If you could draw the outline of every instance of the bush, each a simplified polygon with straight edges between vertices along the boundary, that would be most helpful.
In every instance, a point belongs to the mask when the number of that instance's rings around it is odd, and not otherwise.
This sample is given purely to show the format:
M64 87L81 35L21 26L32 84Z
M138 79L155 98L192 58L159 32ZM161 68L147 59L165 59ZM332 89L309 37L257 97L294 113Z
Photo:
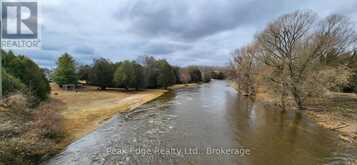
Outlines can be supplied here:
M1 139L0 144L0 165L29 165L33 164L28 158L28 153L31 152L27 149L29 146L29 145L19 139Z
M54 155L60 151L54 147L57 143L44 139L40 139L36 137L31 137L22 136L22 137L6 139L0 139L0 165L4 164L5 165L33 165L38 164L49 156Z
M350 92L357 93L357 71L354 71L351 76L349 80L348 84L343 86L343 92Z
M26 87L25 86L21 81L9 74L4 70L2 70L2 77L3 93L4 96L7 96L13 93L24 91L25 91Z
M28 58L24 56L15 56L11 51L8 53L4 52L2 61L3 65L3 69L6 71L5 76L7 82L5 82L5 91L10 92L14 89L22 87L21 83L26 86L28 90L26 92L27 94L36 98L35 101L38 100L45 100L48 96L50 89L49 83L45 75L38 65ZM12 84L13 81L16 84Z
M63 118L60 114L54 111L49 109L49 107L45 108L35 112L33 116L34 118L33 129L39 132L39 135L44 138L52 139L57 140L63 138L64 136L63 123L62 125Z
M49 83L45 75L42 71L38 66L38 65L28 58L23 56L19 56L20 64L21 62L22 66L18 75L14 76L17 77L28 87L30 96L34 96L40 100L41 101L47 99L50 91L50 88Z
M13 95L4 99L1 106L4 108L0 113L0 165L5 164L17 165L38 164L44 157L58 153L59 151L56 147L56 143L63 137L62 118L59 114L53 111L49 110L49 107L36 111L29 109L26 99L23 95Z

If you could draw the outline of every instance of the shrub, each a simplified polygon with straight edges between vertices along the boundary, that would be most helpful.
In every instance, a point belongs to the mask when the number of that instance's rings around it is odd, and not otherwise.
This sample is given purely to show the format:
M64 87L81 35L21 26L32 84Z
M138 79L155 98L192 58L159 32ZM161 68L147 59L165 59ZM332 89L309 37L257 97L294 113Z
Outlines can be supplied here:
M56 142L58 142L60 135L63 135L61 127L61 119L58 115L46 110L31 112L34 110L29 110L26 97L22 95L18 94L7 97L3 100L1 106L5 109L0 112L0 164L22 165L25 164L38 164L44 156L53 154L59 152L55 147Z
M28 58L24 56L15 56L11 51L8 53L4 53L2 61L4 70L6 71L5 76L7 82L5 82L5 92L10 91L14 89L14 88L18 88L22 87L21 83L26 86L28 90L26 92L27 94L36 98L35 103L39 100L44 100L47 98L50 91L49 83L45 75L38 65ZM12 84L13 81L16 84Z
M25 91L26 88L24 84L18 79L9 74L4 70L2 70L2 79L1 79L3 87L3 95L6 96L10 95L10 94L22 91Z
M15 138L17 139L1 139L0 142L0 165L29 165L33 164L27 157L29 151L27 150L28 145L19 139Z
M33 122L33 129L34 129L38 131L40 136L44 138L53 139L55 140L63 138L64 136L63 123L62 125L63 116L47 107L42 109L35 112L33 116L34 117Z

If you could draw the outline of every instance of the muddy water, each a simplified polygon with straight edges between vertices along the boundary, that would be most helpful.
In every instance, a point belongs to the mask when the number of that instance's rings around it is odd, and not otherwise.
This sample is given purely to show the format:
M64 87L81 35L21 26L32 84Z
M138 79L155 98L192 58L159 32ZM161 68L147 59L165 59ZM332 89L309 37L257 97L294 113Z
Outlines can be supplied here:
M44 163L50 165L91 164L95 165L106 164L217 164L279 165L296 164L353 164L352 160L356 160L357 150L352 146L339 141L335 134L318 126L303 116L292 113L281 113L275 110L266 110L258 103L254 103L248 99L241 97L223 81L215 81L202 85L196 88L179 90L171 92L157 100L147 104L133 112L116 116L95 131L72 144L62 153Z

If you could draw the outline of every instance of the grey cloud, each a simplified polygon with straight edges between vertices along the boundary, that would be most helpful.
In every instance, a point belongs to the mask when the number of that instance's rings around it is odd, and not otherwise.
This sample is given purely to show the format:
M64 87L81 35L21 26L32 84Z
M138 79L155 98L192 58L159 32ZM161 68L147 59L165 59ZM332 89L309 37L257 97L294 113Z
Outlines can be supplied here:
M170 43L166 42L151 43L151 42L145 45L143 49L144 49L144 53L148 54L157 55L166 55L174 52L179 51L187 50L191 48L192 47L186 44Z
M68 52L75 57L78 63L91 63L93 58L103 57L115 61L128 59L133 60L138 56L148 54L160 58L166 58L172 64L184 66L194 64L217 65L223 65L227 63L230 57L230 52L252 41L256 32L262 30L266 24L281 15L300 9L312 9L322 17L332 13L340 13L350 17L353 21L357 21L357 13L354 9L357 4L355 0L318 0L314 1L306 0L210 0L124 0L103 3L97 0L52 0L43 2L42 40L43 49L38 51L31 51L27 50L17 51L30 57L42 66L53 68L59 55Z
M73 51L76 53L80 54L84 54L93 55L95 54L95 49L92 48L87 46L78 46L76 47L75 47Z
M243 26L249 24L255 24L267 19L273 17L285 9L288 3L284 0L279 0L272 3L268 1L255 0L244 3L234 0L213 0L204 2L187 0L177 1L165 1L152 0L148 1L137 1L132 6L125 9L121 9L115 14L116 20L131 20L130 30L141 35L152 36L163 36L167 35L173 38L177 38L191 41L223 31L233 29L239 26ZM290 5L297 5L297 3L289 2Z

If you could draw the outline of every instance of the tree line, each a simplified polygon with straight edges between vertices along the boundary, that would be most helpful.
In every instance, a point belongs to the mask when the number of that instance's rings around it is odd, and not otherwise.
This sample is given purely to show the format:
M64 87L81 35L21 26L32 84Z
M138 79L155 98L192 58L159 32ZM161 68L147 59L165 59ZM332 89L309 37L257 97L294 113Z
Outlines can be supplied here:
M279 97L280 105L284 108L290 103L301 110L305 108L306 103L309 98L324 97L329 91L348 92L357 92L357 48L356 50L357 35L354 24L347 17L338 15L331 15L325 18L319 18L313 11L297 11L282 16L268 24L263 31L258 33L252 43L234 51L231 66L231 76L239 85L238 90L245 95L253 95L262 88L266 88L270 92Z
M127 60L114 63L112 61L103 58L95 59L91 65L77 65L73 57L67 53L64 53L57 61L57 66L52 75L52 80L61 86L68 84L77 84L81 80L86 81L87 84L97 86L104 91L107 87L116 88L134 89L136 90L150 88L148 89L157 88L166 88L175 84L187 83L210 82L212 70L205 70L198 66L191 66L183 68L171 65L164 59L156 59L150 56L143 56L140 60L134 61ZM143 61L140 63L136 61Z
M81 80L86 82L86 84L96 86L104 91L107 87L116 88L133 89L137 90L141 89L166 88L172 85L177 84L208 82L212 79L224 79L225 75L219 70L213 67L205 66L196 66L180 67L171 65L164 59L156 59L151 56L141 56L138 60L134 61L127 60L114 63L107 59L101 58L93 60L93 64L87 65L78 65L75 59L70 54L65 53L58 58L56 63L56 67L52 72L48 69L42 69L31 59L22 55L15 55L15 52L1 50L2 60L2 71L3 95L6 96L19 92L29 97L34 105L42 101L47 99L51 89L49 84L51 80L61 87L69 84L77 86Z

